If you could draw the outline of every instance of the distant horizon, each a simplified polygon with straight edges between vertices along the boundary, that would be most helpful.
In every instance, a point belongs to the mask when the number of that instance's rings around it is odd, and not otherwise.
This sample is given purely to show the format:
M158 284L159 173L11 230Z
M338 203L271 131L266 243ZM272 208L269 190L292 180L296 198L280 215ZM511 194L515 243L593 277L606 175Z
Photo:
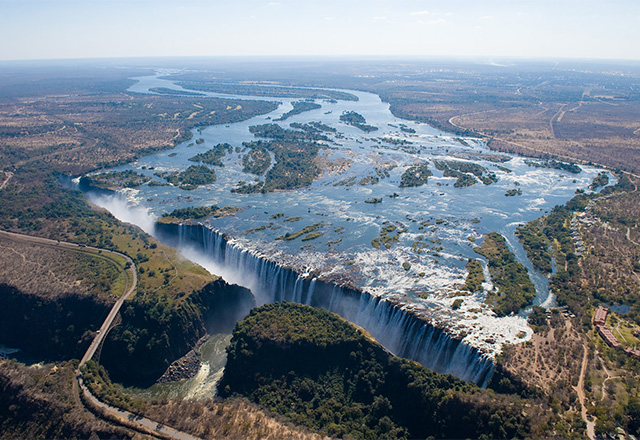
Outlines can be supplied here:
M171 61L202 61L211 60L234 61L311 61L315 60L356 62L363 61L388 62L397 61L409 61L413 62L430 61L457 62L499 67L509 67L498 62L537 63L574 62L601 63L615 65L622 65L627 64L640 66L640 59L583 57L558 57L492 56L420 55L404 55L382 54L378 55L358 54L340 54L336 55L328 54L319 54L257 55L182 55L110 56L18 59L0 59L0 65L4 64L72 62L113 62L166 60Z
M234 2L210 0L1 0L3 14L0 18L0 39L5 42L0 48L0 60L9 61L29 60L102 58L245 56L358 56L463 57L503 58L507 57L627 60L640 60L640 2L629 0L606 2L602 0L454 0L306 0L300 3L289 0L241 0Z

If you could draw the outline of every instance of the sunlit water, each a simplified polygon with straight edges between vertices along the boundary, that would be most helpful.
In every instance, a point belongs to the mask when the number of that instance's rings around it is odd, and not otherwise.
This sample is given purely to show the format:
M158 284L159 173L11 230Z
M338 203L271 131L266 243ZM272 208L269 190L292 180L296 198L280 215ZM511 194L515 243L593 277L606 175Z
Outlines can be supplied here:
M160 384L156 384L146 389L127 389L128 393L138 397L147 398L165 397L179 399L205 399L214 397L217 393L216 388L218 382L222 376L226 362L226 354L225 349L231 338L231 334L214 334L200 347L201 355L200 357L201 365L200 369L194 377L180 381Z
M459 139L428 126L395 118L376 94L348 91L359 98L358 102L342 101L335 103L315 100L322 108L298 115L277 123L286 129L293 122L321 122L337 129L338 136L325 133L336 142L323 152L331 162L343 157L352 162L347 170L326 172L308 188L267 194L240 195L229 192L239 181L252 182L256 176L242 172L241 153L229 154L223 158L224 168L216 167L218 181L189 192L169 185L165 187L143 186L129 193L130 198L156 216L182 207L212 205L241 207L242 211L236 215L211 221L213 227L246 242L246 247L255 247L284 253L282 260L338 273L377 295L404 292L436 292L449 289L452 282L465 275L464 265L468 258L478 258L469 239L491 231L497 231L505 235L518 259L530 268L538 293L537 304L547 300L548 286L545 278L534 272L513 232L518 225L539 217L556 205L565 203L580 188L586 188L599 170L587 167L578 175L551 169L529 167L521 157L514 157L502 164L484 160L484 154L496 155L474 138ZM145 157L132 164L117 169L132 169L152 177L156 172L181 171L194 164L187 159L222 142L239 148L243 142L257 140L248 130L248 126L271 122L290 109L292 99L270 98L283 103L276 111L244 122L208 127L172 150ZM401 174L409 166L417 162L435 160L472 160L498 175L499 182L489 185L478 184L465 188L453 188L454 178L442 178L442 173L431 166L434 175L427 185L415 188L399 188ZM390 250L375 250L370 242L378 236L385 221L400 222L408 229ZM275 240L287 232L294 232L314 223L322 223L322 236L309 242ZM361 113L378 130L367 134L338 120L342 112L351 110ZM355 182L375 174L375 167L394 166L389 177L374 185L335 185L354 177ZM180 88L169 81L152 76L139 78L130 91L145 92L154 87ZM430 246L418 254L410 248L420 237ZM432 273L440 268L438 280L418 279L419 272ZM143 224L145 231L152 227L135 213L127 220ZM401 146L391 145L382 138L408 141L412 144ZM505 191L520 187L522 196L506 197ZM210 96L259 99L263 98L206 93ZM401 265L405 260L414 268L407 275ZM402 282L389 287L389 273ZM399 128L402 123L414 130L416 134L406 133ZM363 203L370 198L382 198L381 204ZM286 217L302 217L298 222L282 222ZM338 268L356 260L357 267ZM192 141L201 137L206 141L199 146ZM379 270L381 260L392 266ZM284 217L273 220L272 215L284 212ZM269 228L253 232L246 232L265 226ZM513 172L502 171L498 166L507 168ZM367 259L375 263L367 266Z
M377 95L356 91L347 91L358 97L358 102L314 100L323 107L276 123L286 129L293 122L321 122L338 130L336 134L324 133L333 140L321 154L328 162L349 161L343 168L330 168L308 188L264 194L234 194L229 191L240 181L253 182L256 176L242 173L242 150L222 157L223 167L215 167L218 181L189 192L173 186L144 186L125 192L129 204L126 209L119 200L97 201L121 219L135 223L151 232L153 218L178 208L215 205L240 207L241 211L233 216L207 220L210 227L229 234L237 246L257 251L284 266L327 280L353 285L377 296L392 296L432 314L434 319L454 320L459 331L471 345L478 347L492 339L498 353L502 343L528 339L531 333L523 317L496 318L485 306L483 293L466 297L460 310L451 311L452 293L466 278L465 264L469 258L484 259L472 250L483 233L496 231L504 235L516 256L528 269L537 291L535 304L552 305L554 300L549 291L547 278L534 270L514 232L517 226L540 217L556 205L564 204L580 189L586 189L600 170L585 166L580 174L527 166L524 158L501 155L506 161L499 163L488 159L499 154L489 150L481 139L455 137L426 125L395 118ZM272 122L292 108L291 102L299 99L267 98L282 103L274 112L242 122L194 130L194 137L171 150L144 157L133 163L114 170L134 170L162 182L154 173L168 171L182 171L194 164L187 159L222 142L242 149L242 142L257 140L249 131L250 126ZM498 176L498 181L490 185L479 183L467 188L454 188L455 179L445 177L433 165L434 160L467 160L481 165ZM426 185L414 188L399 188L400 177L407 167L428 160L433 175ZM371 245L387 221L407 230L390 249L376 249ZM139 77L131 91L147 94L152 87L181 88L159 76ZM379 130L367 133L341 122L338 117L345 111L356 111ZM303 243L300 238L286 242L276 238L320 222L321 237ZM375 168L387 168L389 176L372 185L357 184L366 176L376 176ZM180 396L200 392L197 377L180 385ZM203 256L193 252L188 256L210 268L215 266ZM211 378L218 371L210 364L199 376ZM205 93L209 96L241 99L266 99ZM243 283L243 278L232 273L224 275L229 281ZM518 188L523 194L507 198L506 191ZM373 198L383 199L378 205L364 202ZM299 216L299 221L287 222L282 220ZM402 130L402 124L416 132ZM199 138L205 139L203 144L194 143Z

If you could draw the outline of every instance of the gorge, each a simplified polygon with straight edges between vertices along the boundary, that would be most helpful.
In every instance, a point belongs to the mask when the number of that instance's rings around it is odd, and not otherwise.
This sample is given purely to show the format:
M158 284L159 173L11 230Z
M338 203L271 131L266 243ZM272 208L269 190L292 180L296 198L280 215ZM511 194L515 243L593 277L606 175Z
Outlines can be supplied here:
M119 196L91 197L122 220L131 221L225 279L251 289L258 304L279 301L291 301L325 308L364 328L392 353L418 361L430 369L486 385L492 374L493 358L502 351L502 345L526 341L532 333L523 314L498 317L485 302L487 292L495 289L488 275L486 260L473 251L486 232L500 231L518 260L526 265L537 289L534 304L553 303L546 277L534 271L514 233L516 226L536 218L554 206L568 201L577 189L585 189L600 170L584 166L575 175L556 168L532 165L522 158L492 153L480 139L454 137L427 126L395 118L375 94L347 91L358 99L313 99L319 106L286 119L292 130L265 121L275 121L295 107L293 98L254 96L241 96L246 99L277 99L284 102L271 114L223 126L200 127L193 132L196 142L185 141L171 151L151 155L110 171L133 171L145 177L143 185L118 190ZM310 182L279 189L268 172L283 153L274 146L280 136L306 137L310 132L316 137L318 154L311 159L317 168ZM192 158L203 157L213 145L227 145L216 153L215 181L185 187L169 179L191 168ZM233 208L233 215L188 222L152 222L172 210L212 206ZM468 259L478 260L484 268L485 282L478 292L462 292ZM157 76L140 78L130 90L149 94L161 86L179 93L182 89L173 79ZM267 150L271 168L261 168L263 174L247 171L247 162L266 155ZM356 114L372 129L342 122L344 114ZM125 218L118 215L137 205L137 213ZM240 97L203 91L208 97ZM518 197L504 197L513 187L518 187ZM255 137L268 137L270 144L255 142ZM310 144L297 144L301 152Z
M348 287L333 284L301 275L292 270L242 249L227 241L223 235L203 225L170 225L158 224L155 233L163 242L181 249L194 247L227 269L239 272L249 285L259 304L281 301L294 302L326 309L365 329L390 351L399 356L415 360L434 371L441 373L450 373L462 379L485 386L492 375L492 361L486 355L471 347L403 308L402 304L397 304Z

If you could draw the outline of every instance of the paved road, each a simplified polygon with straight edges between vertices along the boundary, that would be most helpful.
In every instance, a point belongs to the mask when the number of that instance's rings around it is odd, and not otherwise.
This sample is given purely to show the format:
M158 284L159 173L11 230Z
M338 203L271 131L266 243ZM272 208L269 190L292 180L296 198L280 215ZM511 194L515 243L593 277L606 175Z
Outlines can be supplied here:
M129 267L125 271L125 292L116 302L109 313L79 364L76 376L78 388L82 393L86 401L106 415L127 427L160 438L182 440L198 440L198 438L164 425L160 423L108 405L98 400L89 390L84 383L82 375L79 368L92 358L96 350L100 345L123 303L135 293L137 285L137 272L135 264L129 256L116 252L98 248L25 235L0 231L0 235L4 235L15 239L47 246L66 248L71 248L79 250L89 249L118 256L123 258L129 263Z
M117 300L82 359L79 366L83 366L88 360L92 358L103 339L125 300L129 299L135 292L137 284L137 273L135 264L130 257L121 253L89 246L79 245L74 243L64 242L37 237L1 231L0 234L7 236L11 238L41 245L78 250L80 251L89 249L102 252L95 256L103 256L107 254L115 255L124 259L129 263L129 267L124 271L125 277L125 291L121 297Z
M124 293L116 302L109 313L79 364L80 368L89 360L93 357L97 348L99 347L106 335L108 330L119 311L123 303L135 293L137 285L137 274L136 267L131 258L125 255L113 252L115 254L125 257L130 264L129 269L124 272L126 277L125 288L130 287ZM127 275L127 272L131 272L131 275ZM129 276L131 276L131 281L129 281Z
M116 419L123 425L149 435L161 438L183 440L199 440L198 438L159 423L150 419L139 416L124 410L119 409L106 404L100 401L94 396L90 392L83 381L82 375L78 374L77 378L79 386L82 391L84 398L89 401L91 405L111 417Z

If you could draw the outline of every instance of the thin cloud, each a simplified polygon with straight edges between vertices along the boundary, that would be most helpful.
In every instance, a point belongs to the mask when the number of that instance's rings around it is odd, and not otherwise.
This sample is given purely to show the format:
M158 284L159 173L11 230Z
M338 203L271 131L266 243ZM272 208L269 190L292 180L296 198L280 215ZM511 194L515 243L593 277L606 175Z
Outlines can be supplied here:
M387 17L385 16L376 16L371 19L374 21L382 21L387 20Z
M431 20L427 21L421 21L419 22L420 24L433 25L443 24L447 22L446 21L444 18L440 18L440 19Z
M423 11L415 11L410 13L410 15L429 15L429 11L425 10L421 10Z

